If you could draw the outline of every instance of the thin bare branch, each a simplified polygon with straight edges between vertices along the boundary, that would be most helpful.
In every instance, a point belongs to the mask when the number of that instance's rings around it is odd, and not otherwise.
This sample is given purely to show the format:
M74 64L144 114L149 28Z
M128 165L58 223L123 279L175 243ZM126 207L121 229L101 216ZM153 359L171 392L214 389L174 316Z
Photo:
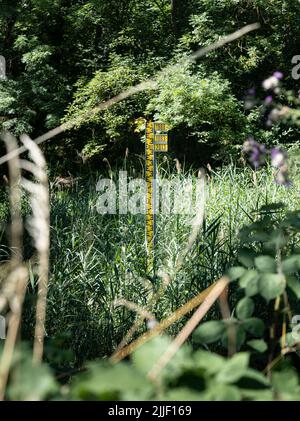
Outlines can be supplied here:
M121 306L123 306L127 308L132 311L137 312L135 313L139 314L142 319L155 320L155 316L151 313L145 309L141 307L135 303L129 301L125 299L117 299L114 303L114 307Z
M9 319L7 335L1 357L0 366L0 400L4 399L6 387L11 366L14 351L21 321L22 308L28 279L28 272L25 268L21 266L23 258L22 255L22 246L23 226L21 212L21 195L20 180L21 176L19 158L17 154L8 164L9 172L10 198L11 220L11 226L10 245L12 252L11 259L8 265L8 273L0 291L0 311L4 310L8 305L10 311L7 318ZM17 140L8 132L2 132L0 137L4 140L8 153L12 152L18 148Z
M148 374L149 378L154 381L157 377L160 371L165 367L175 354L178 350L188 338L200 322L210 309L215 302L220 296L229 283L229 279L227 277L223 277L216 283L200 307L196 310L194 314L187 323L178 335Z
M21 161L22 168L30 172L35 176L37 183L23 178L22 183L23 187L30 193L32 212L32 216L29 225L30 232L34 240L36 249L38 254L39 267L38 296L36 311L36 319L35 334L33 352L33 359L36 364L42 362L46 314L46 309L48 286L50 235L49 192L46 161L41 151L35 142L33 142L27 135L22 135L21 141L29 152L29 155L33 162Z
M233 322L232 322L230 309L228 299L228 289L230 288L226 288L222 293L219 298L219 304L223 320L226 322L227 326L228 349L228 356L230 357L234 355L236 351L236 328Z
M16 283L17 287L15 296L12 305L8 328L7 336L5 342L4 347L1 358L0 365L0 402L4 399L6 387L11 366L13 355L21 321L22 309L25 294L28 280L28 270L24 267L17 267L13 271L8 278L8 282Z
M136 349L153 338L161 333L179 320L195 308L199 306L203 302L214 287L215 283L206 289L193 298L162 321L151 330L142 335L133 342L127 346L115 352L111 357L111 361L115 363L125 358L129 355Z

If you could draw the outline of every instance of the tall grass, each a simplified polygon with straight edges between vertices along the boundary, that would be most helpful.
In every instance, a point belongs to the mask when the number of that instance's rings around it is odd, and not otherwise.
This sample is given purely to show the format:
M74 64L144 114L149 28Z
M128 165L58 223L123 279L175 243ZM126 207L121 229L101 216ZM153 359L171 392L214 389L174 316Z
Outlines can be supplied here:
M60 337L64 332L67 338L65 346L73 350L76 362L81 363L83 359L105 356L111 353L135 320L135 314L130 310L113 304L119 299L126 299L145 309L150 298L159 288L160 279L146 274L145 223L143 215L98 215L96 207L97 197L96 180L77 182L73 190L51 190L51 248L49 293L46 332L47 338ZM275 185L270 168L254 173L248 168L238 168L234 164L210 173L205 221L201 234L186 258L182 268L152 311L158 320L164 318L224 274L228 265L234 262L238 231L245 224L249 223L261 205L273 202L284 202L288 209L299 208L299 177L293 176L294 185L288 189ZM191 230L189 215L158 215L156 251L157 265L171 272ZM168 169L168 163L162 163L160 169L161 178L196 178L193 172L177 174ZM24 330L30 335L35 317L27 310ZM183 321L171 327L170 333L175 334L182 325ZM214 308L209 317L218 317ZM34 281L31 287L34 295Z

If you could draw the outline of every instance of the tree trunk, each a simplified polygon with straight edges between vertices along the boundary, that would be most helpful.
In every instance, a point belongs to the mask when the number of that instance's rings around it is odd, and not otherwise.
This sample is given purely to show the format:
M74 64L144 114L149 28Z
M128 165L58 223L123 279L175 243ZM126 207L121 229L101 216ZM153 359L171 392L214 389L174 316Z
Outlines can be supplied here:
M172 22L174 33L177 36L179 36L180 30L179 31L180 23L180 6L183 0L171 0L171 8L172 18Z

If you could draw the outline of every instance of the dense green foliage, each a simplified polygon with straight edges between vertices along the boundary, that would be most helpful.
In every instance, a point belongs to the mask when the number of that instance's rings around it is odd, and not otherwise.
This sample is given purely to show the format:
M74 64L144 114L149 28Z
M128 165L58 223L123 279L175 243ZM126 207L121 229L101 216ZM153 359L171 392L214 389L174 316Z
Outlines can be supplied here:
M25 358L20 358L13 372L17 373L19 381L12 383L8 391L8 397L12 400L37 400L50 399L112 401L133 400L202 401L233 401L246 400L271 401L275 400L288 401L299 400L300 386L296 371L291 367L276 371L271 380L250 366L250 352L241 352L228 359L216 354L202 350L192 352L189 346L182 347L168 366L163 370L155 383L149 380L147 373L170 344L170 338L162 336L135 350L130 360L114 365L104 361L91 362L87 367L87 372L79 374L67 387L62 388L54 378L46 365L34 366Z
M30 275L23 308L20 341L15 351L5 397L10 400L76 399L115 400L300 400L299 363L299 321L292 318L300 313L299 114L296 82L291 76L293 56L299 54L300 3L295 0L86 0L0 0L0 55L6 58L6 78L0 77L0 127L19 135L25 132L34 138L70 120L76 122L72 127L42 147L47 160L50 184L51 230L50 273L43 363L32 365L31 350L36 322L36 305L40 282L29 232L24 231L24 259ZM145 215L102 215L97 210L97 177L108 177L117 183L119 169L128 170L130 178L144 177L144 119L161 120L170 126L170 155L158 158L158 170L162 180L197 180L200 166L206 165L207 193L203 225L178 270L176 265L190 238L193 215L158 214L155 250L157 274L148 273L145 246ZM150 322L161 322L223 275L230 279L227 317L216 302L188 340L154 379L148 374L191 316L191 312L170 325L162 335L134 350L126 361L114 364L108 359L133 324L141 310L151 312L152 318L144 317L132 339L154 329ZM5 262L15 252L9 248L8 228L10 220L7 188L0 188L0 286L7 275ZM185 60L196 51L252 22L260 22L259 29L195 61ZM155 81L149 87L100 112L93 112L94 108L131 87L149 79ZM30 197L23 191L22 216L25 220L31 212ZM247 137L252 170L239 152ZM172 279L157 302L151 301L166 281L166 273ZM278 147L272 159L271 145L289 146L290 160ZM76 175L69 185L59 184L57 175ZM264 88L263 83L276 71L272 88ZM279 175L288 189L278 184ZM262 170L254 165L263 162Z
M205 224L202 233L181 270L175 277L162 298L153 309L158 320L162 320L225 272L231 276L230 297L233 313L230 319L222 321L216 304L194 333L189 345L183 346L159 376L158 381L152 382L146 375L170 343L170 336L158 338L139 348L132 354L129 361L114 365L100 359L113 351L134 320L134 312L119 305L111 305L120 297L145 307L161 282L161 278L153 279L147 277L143 238L144 225L142 216L102 216L96 213L97 192L78 185L74 192L52 191L52 235L51 278L47 315L45 361L50 365L32 366L26 348L17 352L12 373L17 372L16 383L12 377L7 396L11 399L51 399L110 400L151 399L174 400L299 400L298 357L294 351L297 341L293 336L290 315L299 314L299 211L299 175L293 173L294 186L288 190L274 184L270 171L257 172L255 179L251 170L238 171L233 166L211 174ZM157 251L158 263L172 274L174 263L186 242L190 231L190 217L174 215L170 217L161 215L159 219ZM36 279L33 270L24 310L23 338L31 341L34 317L32 305L35 299ZM230 359L226 359L229 325L235 329L237 354ZM272 368L272 378L262 373L272 358L279 356L282 349L289 350L286 357L282 356ZM173 325L166 332L170 335L176 334L186 321L186 317ZM273 200L284 202L286 206L268 204ZM274 311L276 298L283 295L278 308ZM147 331L147 324L143 322L140 332ZM283 325L286 324L286 336L282 337ZM275 337L270 336L271 329L275 326ZM185 178L194 176L185 173ZM96 362L85 362L97 358Z
M77 170L79 161L86 163L93 157L105 157L114 161L127 146L133 151L141 151L142 145L134 130L136 118L153 115L157 118L167 120L172 124L173 153L181 159L185 158L190 162L206 162L212 158L225 160L229 150L234 151L250 131L271 142L278 140L292 142L298 139L296 129L274 128L265 130L254 109L247 117L241 104L246 90L251 87L259 87L263 79L275 70L281 70L285 75L284 83L287 88L297 89L291 77L291 58L298 53L299 37L299 4L294 0L276 0L266 3L262 0L247 2L240 0L205 1L189 0L182 2L163 0L124 0L108 1L104 0L2 1L0 12L0 53L7 59L7 80L0 83L0 115L3 126L17 133L28 132L34 137L71 116L79 117L85 111L136 83L154 75L159 70L201 47L249 23L260 22L262 26L258 31L207 56L195 65L182 67L162 77L158 84L158 89L139 94L93 118L79 119L77 126L47 149L48 157L55 164L57 154L62 158L60 171Z

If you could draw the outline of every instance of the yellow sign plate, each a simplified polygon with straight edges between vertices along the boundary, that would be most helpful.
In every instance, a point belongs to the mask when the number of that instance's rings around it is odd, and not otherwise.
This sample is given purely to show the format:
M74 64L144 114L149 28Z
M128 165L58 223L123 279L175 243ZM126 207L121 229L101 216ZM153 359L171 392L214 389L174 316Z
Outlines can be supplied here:
M168 152L168 128L167 124L161 123L153 123L153 141L154 151L157 152Z
M167 132L169 129L168 125L163 123L153 123L153 128L154 132L158 131L162 131Z
M154 147L154 151L157 152L168 152L168 144L155 144Z
M154 137L154 143L158 142L162 142L167 143L168 141L168 135L166 134L155 134Z

